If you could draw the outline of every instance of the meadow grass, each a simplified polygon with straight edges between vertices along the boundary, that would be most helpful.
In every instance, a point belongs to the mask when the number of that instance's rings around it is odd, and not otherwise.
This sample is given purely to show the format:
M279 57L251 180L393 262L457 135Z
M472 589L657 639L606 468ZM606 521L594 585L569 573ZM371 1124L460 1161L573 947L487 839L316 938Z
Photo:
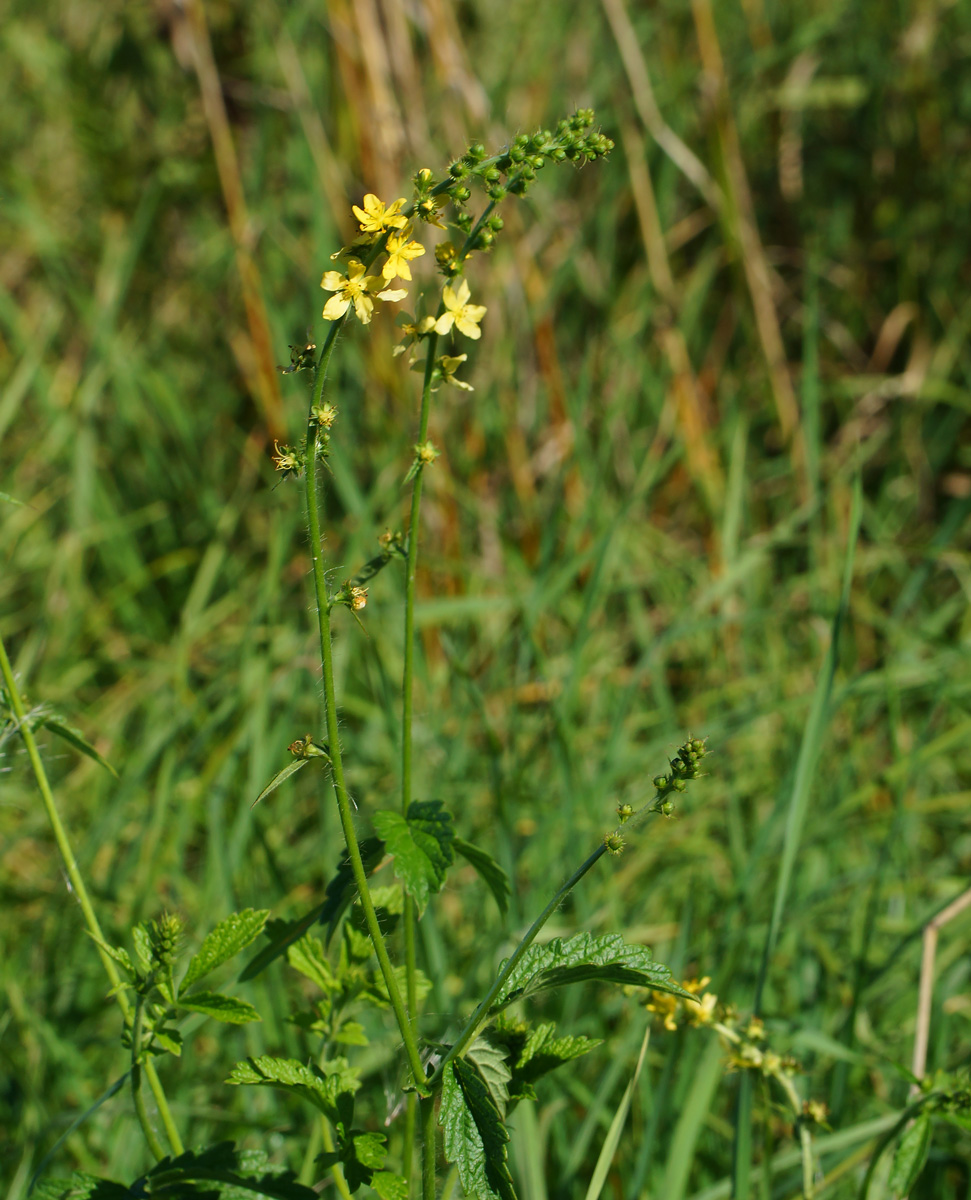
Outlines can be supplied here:
M415 797L440 799L515 878L501 953L485 954L500 920L471 871L449 885L418 943L435 985L424 1006L430 1034L482 995L499 960L624 801L637 802L686 732L710 737L712 777L570 897L543 936L620 929L684 977L709 976L721 1000L764 1015L774 1047L800 1059L804 1093L830 1105L818 1195L855 1196L873 1144L907 1102L922 925L967 886L969 738L969 229L952 214L971 211L969 21L959 6L873 11L863 4L590 6L466 5L206 5L214 59L240 179L233 183L198 29L174 13L78 0L45 14L17 0L3 23L0 152L0 436L2 507L0 629L29 702L59 710L120 770L119 780L41 732L43 758L108 939L168 908L199 938L228 912L251 905L295 917L321 898L343 845L329 787L304 774L251 809L294 738L321 727L321 689L300 491L272 478L272 438L298 435L307 404L300 378L274 375L289 343L321 337L319 277L364 191L396 197L413 171L589 104L618 147L607 164L542 175L491 257L469 268L490 315L466 372L476 392L439 395L430 430L444 455L425 477L415 710ZM21 1198L46 1151L125 1071L117 1024L16 737L6 739L2 767L0 1172L11 1197ZM710 1032L653 1032L604 1187L622 1198L729 1195L738 1115L747 1095ZM591 988L556 994L539 1012L608 1045L566 1067L513 1115L512 1172L528 1200L584 1198L636 1065L648 1018L635 999ZM326 553L346 576L375 554L379 533L408 519L401 461L413 439L420 381L390 356L396 330L384 317L343 339L333 381L342 423L327 493ZM306 1054L304 1036L286 1020L299 985L281 965L237 989L261 1008L263 1024L239 1029L188 1023L192 1053L163 1076L175 1117L197 1143L233 1136L308 1171L306 1115L279 1098L222 1085L231 1063L251 1053ZM334 645L349 787L363 814L397 796L403 574L389 567L370 588L366 636L346 622ZM149 1165L126 1094L110 1098L64 1141L52 1166L133 1178ZM931 1070L967 1061L967 917L941 936L930 1045ZM752 1195L798 1195L801 1166L785 1120L754 1083ZM968 1195L969 1134L956 1129L942 1139L914 1196ZM371 1043L367 1074L395 1094L404 1068L388 1032ZM660 147L651 94L668 129L704 169L696 181Z

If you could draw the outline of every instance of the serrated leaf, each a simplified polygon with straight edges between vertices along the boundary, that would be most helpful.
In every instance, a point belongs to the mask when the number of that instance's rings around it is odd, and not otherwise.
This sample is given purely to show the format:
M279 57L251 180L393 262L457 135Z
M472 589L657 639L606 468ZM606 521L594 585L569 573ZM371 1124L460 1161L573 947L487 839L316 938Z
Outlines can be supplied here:
M381 1168L387 1156L384 1135L370 1132L354 1134L352 1140L356 1158L364 1166L373 1169Z
M67 1179L47 1179L38 1181L31 1194L36 1200L130 1200L132 1193L128 1188L120 1184L85 1173L76 1171Z
M506 915L508 908L508 901L511 891L509 877L497 861L484 851L461 838L455 837L452 844L455 851L463 856L476 871L490 889L502 915Z
M96 762L110 772L115 778L119 778L117 770L86 740L81 732L67 723L63 718L55 714L47 714L37 719L37 725L42 726L69 744L76 750Z
M308 758L295 758L282 769L277 772L252 803L251 807L255 807L259 802L278 788L284 781L307 765L312 760Z
M193 1196L213 1196L212 1187L198 1188L194 1185L217 1184L216 1194L237 1197L241 1191L276 1200L315 1200L316 1192L299 1183L293 1173L268 1166L263 1155L236 1150L232 1143L225 1142L197 1151L189 1151L173 1159L165 1158L153 1167L132 1195L148 1195L179 1200Z
M262 1020L258 1011L249 1001L223 994L210 992L196 992L188 996L180 997L177 1003L180 1009L205 1015L224 1023L241 1024Z
M347 1021L342 1024L334 1035L334 1041L341 1045L356 1046L365 1046L370 1044L362 1024L352 1021Z
M132 929L132 938L136 956L143 973L149 973L153 967L151 940L146 923L138 923Z
M345 852L339 864L336 874L327 886L325 893L326 899L320 913L320 923L328 925L327 942L332 937L341 917L356 895L357 890L349 858ZM379 838L369 837L361 840L359 848L365 872L369 876L384 856L385 850L383 841Z
M352 1193L358 1190L362 1184L370 1184L375 1170L382 1167L387 1155L384 1135L356 1130L348 1131L346 1126L350 1118L346 1116L342 1134L339 1158L348 1187Z
M205 938L199 950L190 961L188 970L180 985L180 994L189 986L232 957L257 937L262 930L269 914L268 910L247 909L237 913L231 914L217 925Z
M644 987L688 998L687 993L674 982L669 968L655 961L646 947L627 944L619 934L598 935L580 933L565 941L557 937L545 946L533 945L529 947L504 984L489 1012L497 1012L513 1001L535 992L592 980Z
M323 946L319 939L306 935L287 949L287 960L292 967L316 984L327 995L340 990L340 986L326 957Z
M895 1152L888 1185L890 1192L906 1197L915 1184L926 1162L930 1147L932 1121L926 1113L922 1113L903 1134Z
M452 846L454 832L451 814L446 811L440 801L415 801L410 804L406 816L392 811L377 812L373 824L384 841L388 853L394 856L395 873L416 901L420 912L424 910L430 897L441 889L454 856Z
M515 1200L515 1193L508 1168L506 1144L510 1138L486 1084L474 1066L459 1058L451 1063L444 1073L440 1119L444 1132L444 1144L447 1161L455 1163L466 1195L481 1200Z
M509 1097L508 1085L511 1078L511 1072L506 1062L508 1051L503 1047L497 1046L484 1036L480 1036L472 1044L466 1052L465 1058L476 1066L486 1085L499 1112L503 1119Z
M384 1200L407 1200L408 1194L408 1185L404 1177L387 1171L375 1171L370 1182L371 1188Z
M534 1028L504 1028L500 1025L490 1031L490 1040L508 1048L512 1075L509 1086L509 1095L512 1100L535 1098L534 1084L536 1080L563 1064L584 1054L602 1044L602 1039L591 1039L584 1036L555 1036L555 1024L543 1023Z
M88 934L103 951L111 958L125 969L134 978L135 971L128 952L123 947L115 947L93 934Z
M167 1053L177 1057L181 1057L183 1043L181 1035L178 1031L170 1027L163 1029L153 1031L153 1040L152 1051L156 1053L156 1047Z
M337 1100L342 1093L355 1091L361 1086L357 1071L348 1066L346 1059L340 1058L319 1065L306 1065L296 1060L260 1056L236 1063L227 1081L232 1084L266 1086L289 1093L312 1104L332 1121L338 1120Z

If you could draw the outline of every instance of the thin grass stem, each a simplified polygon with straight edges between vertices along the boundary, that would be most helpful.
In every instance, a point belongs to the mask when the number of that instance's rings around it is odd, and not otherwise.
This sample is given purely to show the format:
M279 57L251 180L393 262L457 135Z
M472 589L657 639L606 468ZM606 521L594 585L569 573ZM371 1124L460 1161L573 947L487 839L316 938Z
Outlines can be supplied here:
M87 930L93 940L125 1023L132 1019L132 1008L124 989L124 985L114 961L104 948L106 942L65 828L61 820L24 704L2 638L0 638L0 668L11 708L17 720L18 726L71 888L79 903ZM144 1071L154 1098L173 1153L177 1155L184 1153L184 1146L173 1118L163 1087L152 1062L144 1063Z

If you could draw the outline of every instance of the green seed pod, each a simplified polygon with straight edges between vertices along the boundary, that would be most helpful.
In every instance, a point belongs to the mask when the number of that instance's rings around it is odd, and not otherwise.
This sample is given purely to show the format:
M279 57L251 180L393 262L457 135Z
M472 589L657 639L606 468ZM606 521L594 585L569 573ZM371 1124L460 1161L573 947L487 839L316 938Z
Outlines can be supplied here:
M459 179L464 177L468 172L468 168L466 164L460 160L456 160L449 166L448 173L454 179Z
M490 167L482 173L483 179L488 183L498 183L501 179L501 171L495 167Z
M525 152L523 148L517 145L509 149L508 156L512 163L517 164L522 163L525 158Z
M616 855L621 853L626 843L624 837L617 832L612 832L604 835L604 844L609 853Z
M686 790L686 784L685 779L679 778L674 780L672 785L675 791L682 792Z
M675 806L673 802L669 800L662 802L660 810L663 815L667 816L671 816L675 810Z
M497 203L502 201L506 197L507 189L500 182L487 186L487 194L491 200Z
M669 777L665 775L659 775L653 779L653 786L658 790L664 790L669 786L670 782Z
M633 814L633 807L628 803L619 804L616 810L621 824L625 823L630 819Z
M504 222L502 218L499 214L494 214L488 218L487 225L495 234L502 230L504 226Z

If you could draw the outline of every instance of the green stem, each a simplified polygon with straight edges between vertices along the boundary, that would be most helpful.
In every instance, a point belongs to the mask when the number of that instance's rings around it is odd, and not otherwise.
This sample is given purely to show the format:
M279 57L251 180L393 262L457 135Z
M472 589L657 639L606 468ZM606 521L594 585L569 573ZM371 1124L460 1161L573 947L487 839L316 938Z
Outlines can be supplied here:
M422 1160L422 1200L435 1200L436 1194L436 1129L435 1100L433 1096L422 1098L420 1102L423 1155Z
M144 1135L151 1151L159 1162L165 1157L164 1150L151 1124L141 1087L141 1072L142 1068L140 1060L143 1018L143 1002L140 996L136 1002L135 1013L131 1035L131 1088L134 1107Z
M565 898L606 852L606 846L601 844L566 881L526 932L494 983L467 1022L460 1036L440 1064L430 1082L431 1087L437 1087L447 1066L464 1051L474 1038L482 1023L487 1019L491 1005L500 992L504 984L540 931Z
M2 638L0 638L0 667L11 709L16 717L19 729L71 888L79 903L87 930L95 943L96 949L111 985L111 991L127 1025L131 1019L132 1009L115 963L104 948L105 940L65 829L56 807L53 795ZM184 1147L172 1117L168 1102L153 1063L149 1061L144 1064L144 1069L173 1153L178 1155L184 1152Z
M417 1090L424 1095L427 1088L416 1040L400 992L374 908L354 826L351 804L346 787L340 747L333 665L330 620L330 606L323 563L316 467L320 427L311 413L308 417L307 449L305 467L307 509L318 623L328 737L335 794L352 872L359 895L368 930L396 1019ZM322 352L314 387L312 404L318 403L323 391L323 380L341 321L333 324Z
M409 526L406 576L401 750L402 760L402 810L406 815L412 800L413 772L413 692L415 649L414 621L421 495L424 467L419 464L413 483ZM414 900L404 888L404 905L402 918L406 973L406 997L409 1016L415 1029L418 1015L416 935L417 914ZM426 340L427 351L421 401L417 445L424 445L427 435L437 336L433 331ZM410 1181L416 1120L416 1097L412 1094L407 1097L405 1129L404 1176Z

